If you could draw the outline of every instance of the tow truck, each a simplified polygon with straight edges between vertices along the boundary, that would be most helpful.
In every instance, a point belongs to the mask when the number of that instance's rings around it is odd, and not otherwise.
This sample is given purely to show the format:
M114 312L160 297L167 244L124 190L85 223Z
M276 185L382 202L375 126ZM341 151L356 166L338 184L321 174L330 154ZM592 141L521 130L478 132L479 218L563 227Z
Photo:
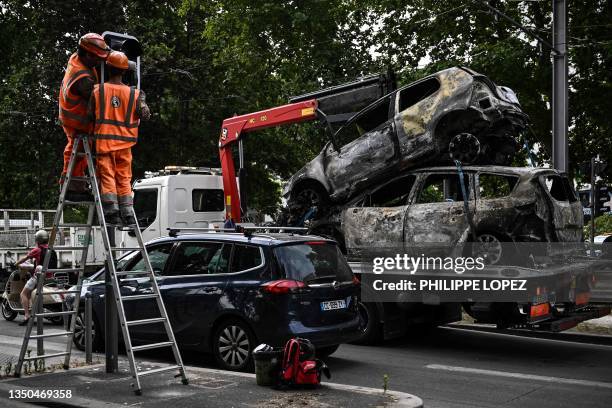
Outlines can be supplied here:
M359 95L364 92L357 81L344 87L328 89L294 98L287 104L281 106L229 118L223 121L219 142L219 152L222 169L226 222L240 222L247 209L247 201L245 192L246 174L245 168L244 137L250 133L267 128L316 120L322 121L328 131L333 134L333 124L322 106L333 106L336 111L342 111L342 105L348 101L358 99L347 95ZM373 343L382 338L386 339L400 336L406 333L410 324L422 324L426 326L435 326L462 320L461 304L446 302L421 303L381 302L362 302L361 307L368 326L362 342ZM547 301L548 310L545 314L542 307L528 307L527 316L524 323L519 323L503 328L554 332L566 330L583 321L610 314L610 307L606 305L588 306L583 300L579 306L566 308L562 315L554 314ZM237 177L232 149L237 144L239 162ZM351 262L351 266L358 277L362 277L361 264ZM335 118L347 119L347 115L335 114ZM243 192L241 197L239 190Z

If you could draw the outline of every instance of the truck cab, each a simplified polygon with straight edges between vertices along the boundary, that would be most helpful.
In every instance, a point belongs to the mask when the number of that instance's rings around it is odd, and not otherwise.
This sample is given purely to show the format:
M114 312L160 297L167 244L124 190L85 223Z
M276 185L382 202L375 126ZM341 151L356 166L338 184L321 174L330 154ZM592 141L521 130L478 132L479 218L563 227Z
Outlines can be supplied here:
M221 175L221 169L213 168L202 168L179 166L167 166L162 170L155 172L145 172L145 178L137 180L133 183L134 197L134 207L144 242L157 238L168 235L168 228L222 228L225 214L223 183ZM120 242L122 246L129 247L138 246L133 232L122 232Z

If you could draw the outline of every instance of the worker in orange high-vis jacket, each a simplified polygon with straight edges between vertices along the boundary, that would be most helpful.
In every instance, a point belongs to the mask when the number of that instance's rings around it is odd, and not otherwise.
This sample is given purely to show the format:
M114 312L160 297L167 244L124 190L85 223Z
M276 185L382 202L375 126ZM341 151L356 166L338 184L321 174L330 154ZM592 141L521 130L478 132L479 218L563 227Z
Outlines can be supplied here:
M64 151L64 164L60 183L63 184L67 171L70 157L73 147L73 143L77 134L89 134L93 130L93 125L88 115L87 108L94 86L98 81L98 74L94 68L109 56L110 49L100 35L93 33L88 33L80 38L77 51L70 57L60 89L59 96L59 120L67 137L68 141ZM66 199L70 201L88 201L92 199L86 182L82 180L73 180L68 187ZM76 177L84 176L87 163L85 157L77 157L72 175Z
M131 166L132 162L131 147L136 144L138 137L138 130L140 119L146 120L150 119L150 112L145 100L145 93L122 83L122 76L128 68L128 58L121 52L112 51L106 61L106 66L109 72L109 81L103 84L95 86L90 101L89 109L95 122L93 134L96 141L97 163L96 167L105 218L108 224L117 224L130 225L134 224L131 182L132 172Z

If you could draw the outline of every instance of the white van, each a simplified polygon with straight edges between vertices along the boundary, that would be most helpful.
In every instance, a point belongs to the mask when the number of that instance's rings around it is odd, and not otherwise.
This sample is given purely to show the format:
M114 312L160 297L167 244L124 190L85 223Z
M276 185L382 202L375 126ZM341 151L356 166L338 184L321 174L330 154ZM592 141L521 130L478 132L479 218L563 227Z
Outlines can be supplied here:
M178 228L182 227L197 228L223 228L225 213L223 183L220 169L212 168L201 168L177 166L166 166L164 170L153 173L147 173L144 179L136 180L133 185L134 195L134 207L142 233L144 242L160 237L168 235L168 228ZM136 239L131 232L123 232L120 241L120 246L131 247L137 246Z

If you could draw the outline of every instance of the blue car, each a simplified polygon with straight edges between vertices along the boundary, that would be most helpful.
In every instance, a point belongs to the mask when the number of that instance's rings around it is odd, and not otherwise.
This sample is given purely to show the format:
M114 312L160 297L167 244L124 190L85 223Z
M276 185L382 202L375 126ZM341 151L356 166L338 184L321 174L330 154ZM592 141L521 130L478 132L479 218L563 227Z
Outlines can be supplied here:
M362 334L362 323L357 305L359 284L335 242L316 236L276 234L202 233L198 234L186 234L154 240L147 244L149 256L179 347L204 352L211 352L221 367L230 370L251 370L253 365L252 351L260 342L280 347L290 338L298 336L311 339L321 356L330 355L343 343L357 340ZM93 298L93 348L102 349L104 338L104 272L100 271L84 282L81 297L90 292ZM124 302L127 320L145 319L159 316L154 299L141 299ZM135 326L130 330L133 343L148 343L167 340L161 323ZM123 296L148 294L152 291L149 279L138 275L127 275L120 281ZM135 251L121 258L117 264L117 269L123 271L137 271L145 269L140 252ZM78 313L74 341L78 348L84 349L83 314Z

